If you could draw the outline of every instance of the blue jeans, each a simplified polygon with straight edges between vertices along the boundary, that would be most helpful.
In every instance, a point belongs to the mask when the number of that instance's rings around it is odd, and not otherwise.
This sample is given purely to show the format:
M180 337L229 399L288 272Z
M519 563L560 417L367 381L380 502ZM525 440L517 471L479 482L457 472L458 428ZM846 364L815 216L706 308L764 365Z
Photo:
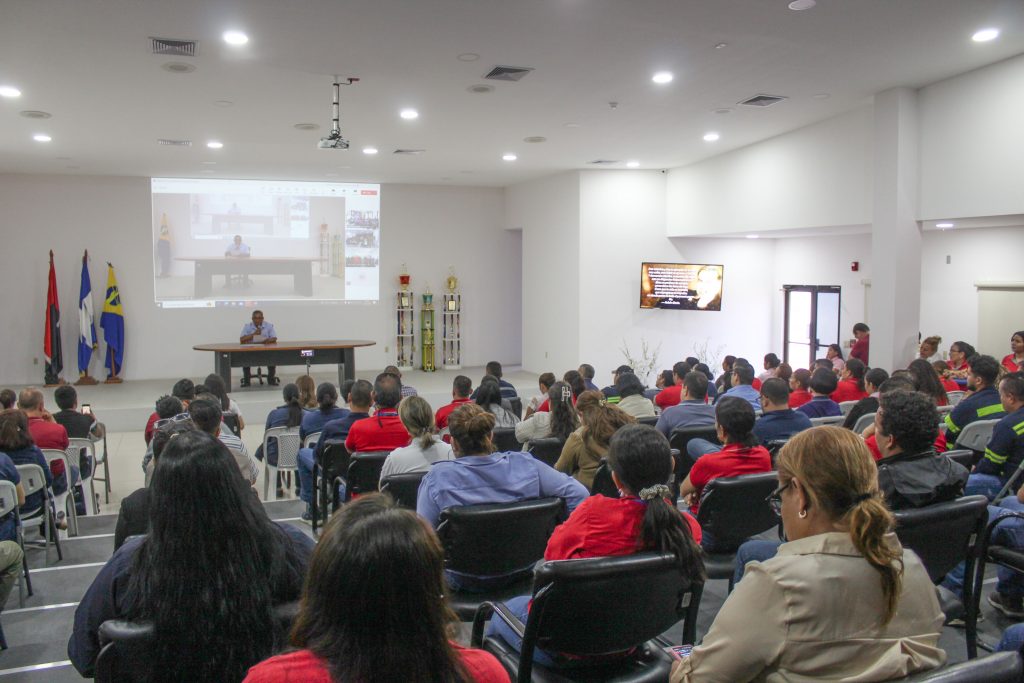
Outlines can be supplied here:
M736 563L733 580L734 584L739 582L743 576L745 571L745 567L748 562L755 561L762 562L775 557L781 544L781 541L758 540L750 540L743 543L737 551L736 556Z
M995 651L1019 651L1024 645L1024 623L1018 623L1009 627L1004 631L1001 639Z
M299 448L297 459L297 470L300 487L299 498L308 504L312 503L312 479L314 463L314 453L313 449L307 448Z
M707 454L721 451L722 446L703 439L698 438L690 440L687 444L687 454L695 461Z
M492 616L485 631L487 636L499 636L510 646L517 651L522 652L522 640L499 616ZM528 618L529 604L532 596L526 595L509 599L503 604L525 625ZM534 648L533 661L537 664L547 667L557 666L557 663L550 654L539 648Z
M1002 488L1005 482L996 476L984 474L973 473L970 474L964 490L964 496L975 495L985 495L989 500L993 500Z
M997 525L993 532L991 543L1017 549L1024 549L1024 519L1010 517ZM995 590L1006 597L1024 597L1024 575L999 565L997 569L998 582ZM948 574L941 584L959 596L962 596L965 566L962 562ZM989 524L1006 510L1024 511L1024 504L1013 497L1008 497L997 506L988 506L988 518ZM986 475L970 475L973 477Z

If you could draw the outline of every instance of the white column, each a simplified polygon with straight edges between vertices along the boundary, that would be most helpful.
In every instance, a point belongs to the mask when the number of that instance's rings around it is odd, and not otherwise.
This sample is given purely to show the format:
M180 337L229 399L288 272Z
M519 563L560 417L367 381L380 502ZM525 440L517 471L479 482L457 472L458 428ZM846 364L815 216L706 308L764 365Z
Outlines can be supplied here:
M916 220L919 188L919 146L916 90L899 88L878 93L874 99L874 128L872 262L870 309L871 320L865 321L871 329L870 365L891 370L905 367L915 355L919 328L921 271L921 232Z

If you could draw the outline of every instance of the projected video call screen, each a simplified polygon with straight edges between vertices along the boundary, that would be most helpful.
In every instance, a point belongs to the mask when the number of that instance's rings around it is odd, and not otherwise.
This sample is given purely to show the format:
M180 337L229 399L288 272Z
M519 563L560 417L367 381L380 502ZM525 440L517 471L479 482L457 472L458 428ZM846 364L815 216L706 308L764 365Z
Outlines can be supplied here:
M697 264L655 263L643 262L641 272L640 308L655 309L721 311L723 285L723 266L716 264Z
M380 211L380 186L376 184L326 183L320 182L152 178L151 184L155 303L166 308L253 306L266 302L340 303L377 301L379 297Z

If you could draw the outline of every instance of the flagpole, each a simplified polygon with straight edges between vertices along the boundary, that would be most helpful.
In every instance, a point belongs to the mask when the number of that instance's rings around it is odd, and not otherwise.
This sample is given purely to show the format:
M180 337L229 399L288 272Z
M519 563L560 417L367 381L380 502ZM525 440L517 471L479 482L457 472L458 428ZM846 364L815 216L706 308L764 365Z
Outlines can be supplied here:
M83 371L80 371L80 378L74 383L76 386L91 385L98 385L98 380L90 375L88 367ZM86 248L84 252L82 262L83 269L88 269L88 252ZM89 295L91 298L91 287ZM80 330L80 335L84 333Z

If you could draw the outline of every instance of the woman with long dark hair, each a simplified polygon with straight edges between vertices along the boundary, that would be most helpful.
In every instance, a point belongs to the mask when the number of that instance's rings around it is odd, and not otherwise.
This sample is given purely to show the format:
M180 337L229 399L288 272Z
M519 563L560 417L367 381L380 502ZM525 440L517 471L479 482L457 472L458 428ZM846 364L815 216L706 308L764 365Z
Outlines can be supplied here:
M858 401L868 396L864 380L867 370L866 364L855 358L851 358L846 363L840 374L840 380L835 391L831 394L830 398L837 403L848 401Z
M434 532L412 512L397 508L388 496L372 494L352 502L330 520L313 555L291 641L298 651L272 658L251 669L245 683L337 683L383 681L407 681L411 683L506 683L509 675L491 654L462 647L453 641L456 618L447 603L443 573L444 559L442 547Z
M526 446L531 440L540 438L555 437L565 441L579 427L579 418L573 402L574 398L572 390L566 382L555 382L548 391L548 401L549 410L544 412L537 412L525 420L515 425L515 434L518 441Z
M909 363L908 370L912 376L917 391L921 392L931 397L937 406L948 406L948 395L936 371L928 361L920 358Z
M202 431L180 433L168 441L156 465L150 490L150 531L146 537L128 540L99 573L78 606L67 654L82 676L92 676L99 651L98 627L109 618L152 622L156 636L149 652L150 681L240 681L250 666L273 653L281 644L274 631L273 606L298 599L313 541L296 529L272 522L240 473L231 455L219 441Z
M268 413L265 424L265 430L277 427L299 427L303 421L304 411L300 401L300 391L297 385L291 383L285 385L282 390L284 404L275 408ZM267 462L272 466L277 466L277 446L276 441L270 441L267 454ZM257 449L255 456L259 461L264 459L263 447L261 444Z
M328 422L346 417L350 411L345 408L337 406L339 396L337 388L331 382L324 382L317 386L316 393L317 409L304 411L300 426L300 437L304 442L307 436L322 431L324 425Z
M219 400L223 412L231 414L235 416L238 422L239 431L243 430L245 426L243 416L237 403L228 395L227 386L221 377L216 374L210 374L205 378L203 383L207 389L207 393L211 394Z
M969 371L968 360L977 353L973 346L963 341L956 341L950 345L947 376L951 379L966 379L967 375Z
M504 407L502 401L500 386L496 381L484 381L477 387L475 403L495 418L495 426L499 428L513 428L521 419Z

